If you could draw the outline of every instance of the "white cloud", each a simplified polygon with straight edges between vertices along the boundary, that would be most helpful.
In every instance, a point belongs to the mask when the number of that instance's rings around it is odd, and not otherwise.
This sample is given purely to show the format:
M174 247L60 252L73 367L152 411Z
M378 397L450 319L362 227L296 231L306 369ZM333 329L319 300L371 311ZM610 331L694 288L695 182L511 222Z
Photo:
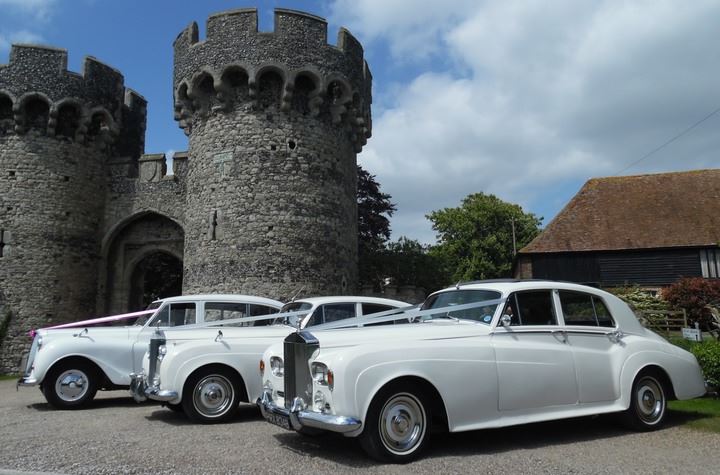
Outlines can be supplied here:
M29 14L37 19L46 20L50 15L57 0L0 0L0 8L4 9L6 14L9 10L25 14Z
M535 1L471 2L427 2L427 8L412 7L417 3L402 0L385 7L376 0L338 0L333 10L338 23L347 24L366 41L386 42L393 55L415 51L419 71L410 82L375 86L390 93L382 96L383 109L375 109L373 136L359 159L399 205L392 223L395 237L402 233L427 241L434 240L430 225L422 216L435 209L458 205L464 196L484 190L549 218L590 177L614 174L720 106L717 79L720 75L720 31L716 27L720 4L712 1L681 2L640 0L628 2ZM717 167L720 115L631 169L627 173Z
M19 30L21 31L12 32L6 35L0 33L0 52L7 52L10 48L11 44L23 44L21 43L39 44L44 42L42 36L26 30Z

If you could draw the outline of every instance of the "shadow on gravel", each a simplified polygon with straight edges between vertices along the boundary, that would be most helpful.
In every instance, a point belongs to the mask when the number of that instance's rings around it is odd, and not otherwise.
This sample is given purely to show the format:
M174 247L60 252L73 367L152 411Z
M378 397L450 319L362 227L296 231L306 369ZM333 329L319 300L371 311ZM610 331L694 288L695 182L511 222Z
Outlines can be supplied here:
M163 422L170 425L178 426L197 425L197 424L189 420L182 411L175 411L165 407L159 406L149 415L145 417L147 420ZM238 409L236 416L226 424L230 424L262 420L262 417L258 408L253 404L241 404Z
M132 398L126 397L111 397L109 398L103 398L95 399L82 408L74 409L72 410L94 410L113 407L132 407L140 405L141 406L153 406L158 404L154 401L139 403L135 402ZM46 403L36 403L26 406L29 408L39 411L55 411L59 410Z
M531 449L618 437L636 433L623 427L617 420L616 415L605 415L522 425L498 429L490 429L448 434L434 434L423 458L504 453L518 449ZM286 432L273 435L283 448L295 452L325 459L353 468L380 465L368 457L360 447L356 440L333 434L313 438L290 432ZM703 417L699 415L668 411L664 427L669 428L682 425L691 420Z

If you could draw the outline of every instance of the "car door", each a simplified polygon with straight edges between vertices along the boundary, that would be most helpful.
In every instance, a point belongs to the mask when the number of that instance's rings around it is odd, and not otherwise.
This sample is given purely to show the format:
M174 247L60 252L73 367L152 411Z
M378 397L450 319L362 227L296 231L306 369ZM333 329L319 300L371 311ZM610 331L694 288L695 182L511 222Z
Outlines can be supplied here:
M565 290L559 290L556 294L564 323L568 344L572 352L577 371L579 398L579 403L587 403L613 401L620 397L620 373L624 359L624 352L622 344L616 333L616 324L602 298L589 293Z
M163 305L160 309L142 329L137 335L136 339L132 347L132 356L133 372L140 372L142 367L142 359L145 353L148 349L150 340L157 329L163 330L172 327L177 327L196 323L197 319L197 306L195 302L174 302Z
M499 323L493 332L491 339L495 354L498 379L498 410L503 411L519 411L538 410L545 407L577 404L578 392L573 356L563 331L559 324L551 289L516 291L508 297L503 314L512 314L512 321L506 327Z

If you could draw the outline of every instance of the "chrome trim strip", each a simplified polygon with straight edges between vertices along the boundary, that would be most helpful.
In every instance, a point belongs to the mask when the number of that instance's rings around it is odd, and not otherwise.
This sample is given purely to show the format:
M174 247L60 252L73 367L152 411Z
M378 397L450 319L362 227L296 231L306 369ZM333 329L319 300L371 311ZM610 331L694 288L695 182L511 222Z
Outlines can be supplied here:
M38 380L36 378L24 377L26 376L19 378L17 382L16 383L16 388L21 386L25 387L34 386L38 384Z
M305 427L315 428L340 433L345 433L357 430L362 427L362 422L355 418L308 411L301 409L304 405L300 398L296 398L293 402L291 409L276 405L272 399L270 390L264 390L262 396L258 399L256 403L259 407L264 418L269 419L272 414L288 417L292 428L297 431Z

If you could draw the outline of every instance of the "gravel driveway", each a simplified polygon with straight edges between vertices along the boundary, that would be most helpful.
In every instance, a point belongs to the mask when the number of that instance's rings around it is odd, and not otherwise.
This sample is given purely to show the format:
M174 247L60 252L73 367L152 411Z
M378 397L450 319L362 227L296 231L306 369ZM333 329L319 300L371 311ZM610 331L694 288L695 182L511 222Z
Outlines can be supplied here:
M78 411L57 411L49 408L38 388L22 388L16 393L14 381L0 381L0 475L17 471L75 474L96 473L303 473L307 474L344 472L369 473L533 473L603 473L672 473L697 474L720 473L720 435L693 431L679 427L680 416L672 413L667 428L654 433L630 433L619 429L609 417L589 418L435 437L424 458L406 466L379 465L369 460L353 440L334 436L307 438L267 424L253 406L243 406L236 423L203 427L189 423L183 415L152 404L138 405L122 391L101 392L90 409Z

